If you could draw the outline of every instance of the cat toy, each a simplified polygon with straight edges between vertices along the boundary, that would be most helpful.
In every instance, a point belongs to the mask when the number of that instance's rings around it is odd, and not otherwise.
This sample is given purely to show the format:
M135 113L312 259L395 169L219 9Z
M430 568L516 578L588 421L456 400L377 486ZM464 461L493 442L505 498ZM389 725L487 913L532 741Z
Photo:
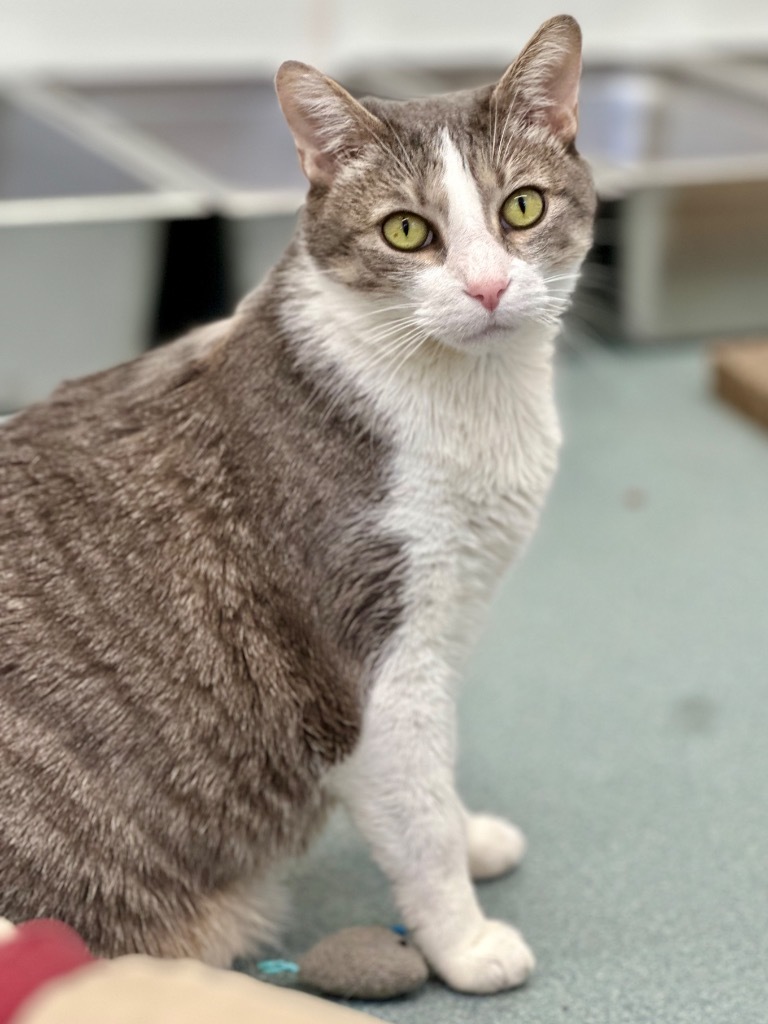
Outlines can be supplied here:
M161 960L142 955L129 955L110 960L95 959L77 933L60 921L40 919L15 925L0 918L0 1024L61 1024L75 1020L80 1024L103 1024L107 1012L110 1024L206 1024L213 1020L224 1019L230 1024L249 1024L254 1020L278 1020L283 1024L363 1024L373 1017L281 984L276 985L236 972L212 968L192 960ZM386 998L413 990L425 981L429 971L420 955L401 933L385 928L348 928L322 940L296 964L289 961L264 961L258 966L262 974L285 974L299 978L302 985L330 994L362 998Z
M327 995L345 998L383 1000L410 994L422 986L428 979L429 969L421 953L409 942L405 929L400 926L389 928L378 926L357 926L346 928L323 938L296 962L281 960L261 961L255 966L259 974L276 980L281 984L296 984Z

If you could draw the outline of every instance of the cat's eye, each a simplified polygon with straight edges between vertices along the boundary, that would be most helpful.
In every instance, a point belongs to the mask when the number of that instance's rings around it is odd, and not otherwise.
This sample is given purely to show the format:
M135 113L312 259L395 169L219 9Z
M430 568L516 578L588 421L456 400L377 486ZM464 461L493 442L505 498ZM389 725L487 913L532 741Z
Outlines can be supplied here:
M433 233L428 223L418 215L406 212L402 212L391 215L382 223L382 234L387 243L395 249L403 251L413 251L423 248L433 240Z
M521 229L531 227L541 219L545 210L544 196L537 190L533 188L523 188L517 190L506 199L501 208L501 217L505 226L516 229Z

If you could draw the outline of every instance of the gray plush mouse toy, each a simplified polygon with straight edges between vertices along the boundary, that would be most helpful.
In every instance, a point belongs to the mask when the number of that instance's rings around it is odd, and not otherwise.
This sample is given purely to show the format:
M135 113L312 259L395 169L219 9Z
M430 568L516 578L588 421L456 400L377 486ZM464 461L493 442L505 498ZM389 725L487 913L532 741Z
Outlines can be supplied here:
M296 962L280 960L261 961L257 966L259 975L286 984L296 984L328 996L372 1000L383 1000L412 993L425 983L429 975L429 969L421 953L409 942L404 929L375 926L358 926L346 928L323 938Z

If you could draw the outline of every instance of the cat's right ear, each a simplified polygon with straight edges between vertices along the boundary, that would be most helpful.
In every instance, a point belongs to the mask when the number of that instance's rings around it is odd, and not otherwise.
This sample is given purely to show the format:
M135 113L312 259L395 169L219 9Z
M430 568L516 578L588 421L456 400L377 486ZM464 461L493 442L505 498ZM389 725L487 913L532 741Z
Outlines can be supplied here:
M297 61L287 61L282 64L276 75L275 85L280 105L294 138L303 171L311 184L326 186L330 184L342 162L377 137L383 127L380 122L337 83L312 67Z

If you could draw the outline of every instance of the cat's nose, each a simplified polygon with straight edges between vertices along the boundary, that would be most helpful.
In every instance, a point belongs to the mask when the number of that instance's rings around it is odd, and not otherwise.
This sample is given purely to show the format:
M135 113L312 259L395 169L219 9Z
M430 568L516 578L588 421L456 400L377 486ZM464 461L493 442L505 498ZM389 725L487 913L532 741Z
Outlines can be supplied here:
M476 282L468 284L465 290L467 294L476 299L489 311L495 310L498 306L502 296L506 290L509 284L509 280L505 281L496 279L498 280Z

